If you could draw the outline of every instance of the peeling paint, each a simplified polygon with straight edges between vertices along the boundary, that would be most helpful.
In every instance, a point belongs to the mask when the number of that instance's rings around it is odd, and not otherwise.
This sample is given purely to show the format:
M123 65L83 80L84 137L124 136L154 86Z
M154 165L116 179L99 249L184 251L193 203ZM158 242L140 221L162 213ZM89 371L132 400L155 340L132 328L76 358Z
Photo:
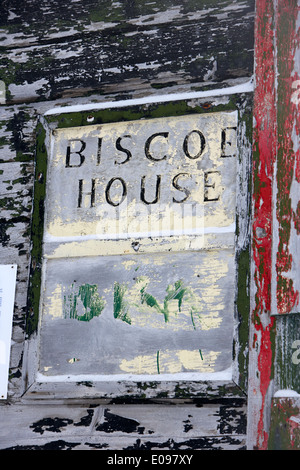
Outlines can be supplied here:
M248 425L248 438L252 446L265 449L268 441L268 427L266 411L270 382L272 378L273 351L272 334L274 334L274 319L270 321L271 301L271 291L272 241L272 187L274 166L276 155L276 128L274 124L276 120L275 71L274 66L275 54L273 41L274 13L275 4L271 1L265 0L258 3L256 17L256 73L256 85L254 97L253 164L253 240L252 244L253 272L252 277L255 287L255 291L252 295L252 312L251 321L253 326L251 346L249 360L257 371L254 376L249 379L250 392L249 405L251 410ZM264 228L264 237L257 237L257 228Z
M256 84L254 97L253 196L253 239L252 248L253 264L252 323L250 360L252 372L249 379L249 423L248 432L250 445L259 449L268 449L270 425L270 410L274 376L276 322L275 315L295 311L299 300L296 261L293 257L296 253L295 248L298 243L293 233L293 224L298 218L293 219L292 201L295 196L292 192L299 142L296 135L297 123L299 128L299 110L296 105L293 84L298 79L298 73L294 66L299 48L299 37L296 33L299 7L295 1L257 1L256 24L255 70Z
M299 172L298 165L300 146L299 134L300 122L300 102L295 99L295 86L299 80L300 74L299 58L300 44L299 36L300 12L296 2L280 2L278 6L277 43L277 54L279 58L277 62L277 87L278 103L277 116L278 140L276 174L276 220L274 215L274 225L278 234L275 265L277 279L274 283L273 289L277 291L273 309L280 314L299 311L299 294L300 288L297 278L297 248L299 244L299 234L297 230L299 190Z
M198 349L193 351L186 350L174 351L159 351L159 354L147 355L140 355L131 360L123 360L120 366L121 370L128 373L139 374L151 373L154 374L177 374L186 371L195 371L201 373L210 373L214 372L215 361L220 353L219 351L205 351L202 356L202 351Z
M5 82L1 80L0 81L0 104L5 104L6 100L6 89Z

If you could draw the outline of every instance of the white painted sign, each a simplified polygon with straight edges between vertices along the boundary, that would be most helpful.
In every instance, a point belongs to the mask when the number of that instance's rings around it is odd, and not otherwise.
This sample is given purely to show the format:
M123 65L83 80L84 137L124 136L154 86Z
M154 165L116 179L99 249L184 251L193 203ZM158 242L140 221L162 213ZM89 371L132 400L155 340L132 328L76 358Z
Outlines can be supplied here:
M75 128L57 129L51 132L47 178L43 273L37 383L45 384L84 381L108 382L122 380L205 380L231 377L233 335L234 331L236 190L237 166L237 112L221 112L103 124Z
M237 112L224 112L204 115L200 114L185 116L122 122L86 127L55 130L51 138L51 151L48 175L46 241L56 241L92 239L120 239L138 237L186 235L197 235L218 230L234 232L235 213L236 165L237 140L236 136Z
M0 265L0 399L7 399L8 376L10 357L13 312L14 304L16 280L17 266L15 265Z

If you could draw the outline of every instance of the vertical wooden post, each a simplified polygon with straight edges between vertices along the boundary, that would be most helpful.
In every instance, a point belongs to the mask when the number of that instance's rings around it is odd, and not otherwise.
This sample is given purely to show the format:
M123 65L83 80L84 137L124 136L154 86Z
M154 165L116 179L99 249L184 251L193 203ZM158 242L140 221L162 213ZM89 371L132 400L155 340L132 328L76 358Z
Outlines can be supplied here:
M278 2L276 31L277 57L277 133L278 133L276 170L274 176L274 194L273 223L276 234L274 241L274 260L273 265L276 275L272 280L272 314L300 313L299 297L300 285L299 273L300 227L300 144L300 43L300 2L296 0L282 0Z
M276 314L291 311L299 300L298 292L293 287L293 276L297 275L297 271L291 272L292 258L288 248L293 217L290 194L297 152L291 144L292 136L296 140L300 130L295 130L295 118L294 106L291 101L293 84L297 79L294 70L294 62L296 58L295 42L297 34L297 22L300 0L257 0L256 5L255 36L255 82L254 105L253 160L252 246L251 299L251 309L249 351L248 429L248 448L268 449L271 402L273 394L276 322ZM289 272L288 277L283 273Z

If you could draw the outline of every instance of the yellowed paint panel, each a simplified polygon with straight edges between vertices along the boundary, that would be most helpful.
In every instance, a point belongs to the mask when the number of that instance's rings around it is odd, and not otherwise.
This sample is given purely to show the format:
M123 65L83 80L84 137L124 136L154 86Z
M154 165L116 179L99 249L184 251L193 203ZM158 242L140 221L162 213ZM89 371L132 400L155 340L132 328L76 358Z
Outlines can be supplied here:
M51 293L52 294L48 296L47 301L49 311L49 315L51 315L51 317L58 318L62 318L63 316L63 305L62 290L62 286L59 283Z
M139 375L140 374L178 374L184 372L184 371L202 373L210 373L214 372L215 361L220 353L212 351L208 353L204 353L204 359L201 351L197 350L191 351L187 350L173 351L164 350L152 355L140 355L131 360L123 360L120 365L120 369L126 373Z
M234 226L235 217L236 139L236 112L224 112L205 115L195 115L116 123L97 126L56 130L52 136L52 150L49 164L48 177L46 237L47 241L76 237L124 238L202 234L205 229L217 228L222 229Z

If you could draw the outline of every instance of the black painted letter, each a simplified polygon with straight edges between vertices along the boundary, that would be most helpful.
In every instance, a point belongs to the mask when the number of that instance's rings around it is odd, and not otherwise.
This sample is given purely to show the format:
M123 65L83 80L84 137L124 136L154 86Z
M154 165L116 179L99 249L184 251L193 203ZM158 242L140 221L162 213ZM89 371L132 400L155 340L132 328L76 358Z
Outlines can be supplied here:
M156 186L156 191L155 198L150 202L145 200L145 180L146 176L143 176L141 180L141 201L148 205L157 203L160 197L160 192L161 176L159 175L157 175Z
M204 150L205 146L205 138L203 134L198 130L194 130L187 134L184 140L183 147L184 152L187 157L194 160L199 158L202 154ZM188 148L188 143L190 136L194 133L196 133L199 137L199 139L200 149L196 155L191 155Z
M236 139L236 132L237 128L235 127L229 127L225 129L222 129L221 134L221 157L228 157L235 156L235 154L227 154L226 151L226 146L227 146L231 147L234 143L232 141L232 137L235 141ZM228 140L227 135L227 130L232 131L228 133L232 135L228 138L231 140Z
M120 141L121 143L122 138L131 138L131 136L129 135L125 135L123 136L118 138L116 142L116 146L117 150L119 150L123 152L127 155L127 157L124 161L120 162L119 162L115 160L115 164L123 164L129 161L132 156L131 152L127 149L121 146Z
M94 207L95 203L95 187L96 181L97 180L93 179L91 181L91 192L86 193L88 196L89 194L91 198L90 201L90 207ZM83 192L83 188L84 180L80 179L79 181L78 192L78 200L77 207L80 208L82 207Z
M178 179L182 176L186 176L191 177L191 175L187 173L179 173L173 178L172 183L173 187L180 191L184 192L186 196L187 197L185 197L179 201L177 200L173 197L173 202L180 203L181 203L187 200L190 195L190 191L186 188L181 187L178 183Z
M108 183L105 191L106 201L111 205L115 207L119 206L125 199L127 195L127 189L125 181L122 178L118 177L113 177ZM122 193L120 198L119 201L115 202L113 201L111 197L110 192L112 186L115 181L117 181L121 182L122 189Z
M167 158L167 156L165 155L161 158L155 158L151 155L150 150L150 145L154 138L161 136L165 138L168 138L169 134L168 132L163 132L159 133L156 133L152 135L146 140L145 145L145 154L148 159L152 161L159 161L163 160Z
M220 197L220 189L218 185L219 184L221 180L221 176L219 172L217 171L208 171L204 173L204 200L205 202L212 201L218 201Z
M101 152L102 142L102 138L98 138L98 142L97 157L97 165L99 165L101 160Z
M66 158L66 162L65 166L66 168L75 167L80 167L83 163L85 159L85 156L81 154L84 150L86 146L86 143L83 141L79 139L72 139L74 140L70 140L69 143L70 144L67 148ZM76 151L71 151L71 143L73 142L79 142L81 143L81 147L80 150ZM76 154L79 156L79 163L77 164L72 164L70 163L71 157L71 155L73 155Z

